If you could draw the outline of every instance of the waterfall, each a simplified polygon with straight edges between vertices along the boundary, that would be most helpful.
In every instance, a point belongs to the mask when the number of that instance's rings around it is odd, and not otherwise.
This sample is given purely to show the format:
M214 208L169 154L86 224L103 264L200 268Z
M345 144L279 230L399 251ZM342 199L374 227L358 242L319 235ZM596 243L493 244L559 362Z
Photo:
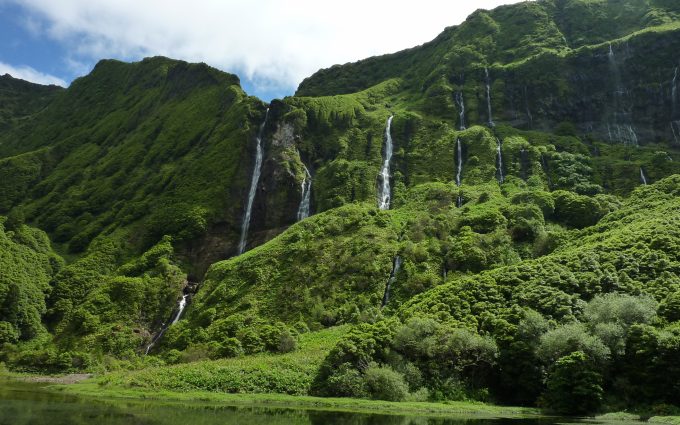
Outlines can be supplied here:
M614 96L614 108L613 115L614 121L613 126L616 133L617 140L622 142L627 145L639 146L637 135L633 127L632 116L630 109L632 109L632 103L627 111L624 101L629 101L630 94L622 83L621 75L613 48L610 42L609 47L608 58L611 71L613 75L613 80L615 85ZM612 135L610 124L608 122L608 134L611 141Z
M529 120L529 128L533 128L533 117L530 110L528 102L527 89L525 85L523 89L526 113Z
M678 134L680 131L675 131L677 130L676 129L680 130L680 121L671 121L671 127L674 138L674 140L676 145L680 145L680 135Z
M302 182L301 187L301 201L298 209L297 216L297 220L299 221L309 217L310 213L310 204L311 192L312 178L310 173L307 167L303 164L305 175Z
M180 319L183 312L185 308L187 303L187 299L188 295L184 294L179 302L178 309L178 311L176 315L172 321L171 324L173 324L177 323Z
M641 166L639 170L640 172L640 179L642 184L646 186L648 183L642 167Z
M493 121L492 113L491 98L491 94L490 79L488 69L489 68L485 67L486 87L487 108L488 110L488 124L490 127L494 127L495 123Z
M546 158L544 154L541 154L541 165L545 174L549 189L552 190L553 185L552 182L552 178L551 180L549 165Z
M382 182L379 192L379 197L378 201L380 210L386 210L390 208L391 195L390 182L390 164L393 153L393 143L391 135L391 125L393 118L391 114L387 121L385 133L385 151L382 168L380 174Z
M462 154L462 147L461 142L459 137L456 142L457 146L457 163L456 184L459 188L462 182L461 177L463 165ZM459 195L457 198L457 207L462 207L462 197Z
M466 129L465 122L465 109L464 100L462 92L457 92L455 96L456 103L458 104L459 110L459 130L464 130Z
M674 76L672 82L671 92L672 108L672 118L675 118L676 114L677 94L677 85L678 71L679 71L678 67L675 67L674 72Z
M396 279L396 277L400 270L402 263L401 257L397 255L393 261L393 265L391 273L387 283L382 302L382 307L385 307L389 301L391 286Z
M264 120L260 126L256 139L257 141L255 163L246 208L243 219L240 240L238 248L238 255L245 253L248 232L250 224L253 204L255 197L260 176L263 159L263 151L262 140L265 127L268 118L269 108L267 108Z
M178 308L176 313L170 322L170 326L173 325L179 321L184 310L187 304L188 294L184 294L178 303ZM169 326L166 326L164 322L160 331L152 340L151 343L147 346L145 351L145 355L148 355L149 352L162 337Z
M524 148L520 148L520 173L522 180L526 181L528 177L528 168L530 167L528 155L528 151Z
M496 149L497 157L497 161L496 165L497 169L497 176L499 184L505 183L504 182L503 166L502 153L502 144L499 138L497 138L497 145Z
M462 157L462 148L461 143L459 137L457 140L457 165L456 184L459 188L461 185L461 176L463 164Z

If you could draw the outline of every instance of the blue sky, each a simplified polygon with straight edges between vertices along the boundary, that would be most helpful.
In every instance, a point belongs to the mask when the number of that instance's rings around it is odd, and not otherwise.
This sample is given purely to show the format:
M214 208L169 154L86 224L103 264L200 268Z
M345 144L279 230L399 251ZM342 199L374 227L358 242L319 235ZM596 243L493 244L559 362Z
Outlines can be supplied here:
M133 61L149 56L161 55L193 62L203 62L222 70L238 74L246 91L265 100L291 95L301 80L321 68L408 48L431 40L447 26L458 24L476 8L490 8L516 0L420 0L415 7L413 1L351 0L336 2L317 0L194 0L190 2L162 0L0 0L0 74L9 73L16 77L44 84L68 85L72 80L89 72L99 59L108 58Z

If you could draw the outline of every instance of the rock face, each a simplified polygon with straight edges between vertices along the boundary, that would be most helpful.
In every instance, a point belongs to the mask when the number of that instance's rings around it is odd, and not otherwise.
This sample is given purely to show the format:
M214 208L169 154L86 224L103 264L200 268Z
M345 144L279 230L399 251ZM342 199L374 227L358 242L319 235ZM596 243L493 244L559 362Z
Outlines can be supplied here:
M678 141L673 134L671 123L678 118L674 112L674 77L680 58L677 54L680 49L680 30L659 34L643 34L624 41L580 49L563 57L556 55L546 54L528 61L515 69L499 69L494 72L494 86L499 88L499 96L494 99L495 108L504 112L497 118L515 127L548 131L562 122L574 123L581 132L610 142L627 144L666 143L677 145Z
M433 41L417 48L320 71L302 82L297 95L332 95L359 91L391 78L400 78L415 97L420 98L428 112L446 119L456 118L460 126L465 120L471 125L489 123L489 110L494 110L493 121L525 129L550 130L563 121L574 124L581 134L612 142L632 145L664 142L676 145L680 139L680 111L672 106L677 103L677 68L680 63L680 26L677 22L680 7L677 3L634 0L622 2L589 2L570 0L542 0L473 13L462 25L447 29ZM486 83L490 83L491 105L487 102ZM463 111L463 100L468 107Z

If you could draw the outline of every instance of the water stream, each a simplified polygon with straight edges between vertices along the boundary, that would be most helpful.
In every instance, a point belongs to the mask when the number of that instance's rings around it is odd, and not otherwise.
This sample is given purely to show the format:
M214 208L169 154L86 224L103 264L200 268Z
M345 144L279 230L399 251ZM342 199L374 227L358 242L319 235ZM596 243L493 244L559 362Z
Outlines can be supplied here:
M397 255L393 261L393 265L391 273L389 278L387 282L382 302L382 307L385 307L389 301L390 295L391 287L395 280L400 270L402 263L401 257Z
M385 145L383 162L380 174L381 178L381 184L379 188L378 199L379 208L382 210L386 210L390 208L391 197L390 176L390 164L393 153L393 143L391 135L391 125L393 118L391 114L387 121L385 132Z
M488 114L488 124L491 128L495 126L493 119L491 101L491 90L489 73L488 68L485 67L485 74L486 94Z
M457 104L459 108L459 130L464 130L466 129L465 120L465 109L464 98L462 92L456 92L455 99Z
M151 350L162 337L169 326L176 324L180 320L181 316L187 305L188 298L188 294L184 294L178 303L177 311L171 320L169 325L163 323L160 331L152 340L150 344L146 348L145 355L148 355Z
M310 213L310 205L311 195L312 179L311 175L307 167L303 164L305 175L302 182L301 187L301 201L298 209L297 216L297 220L299 221L309 217Z
M644 171L642 167L641 166L639 170L640 172L640 179L642 184L646 186L648 184L647 179L644 173Z
M638 146L638 138L634 128L632 117L632 103L629 92L623 84L622 81L620 68L612 45L609 44L608 60L614 83L614 101L612 117L614 130L613 134L609 122L607 124L610 141L620 141L627 145Z
M463 159L462 158L462 145L460 139L458 138L456 143L457 161L456 184L459 188L461 186L462 180ZM462 207L462 196L458 194L457 201L457 207Z
M238 248L238 255L244 253L246 249L248 232L250 224L252 212L252 208L256 194L261 172L263 157L263 152L262 139L269 112L269 108L267 108L264 120L260 126L258 132L256 139L256 150L255 163L252 176L251 181L246 208L243 219L240 240Z
M497 137L496 158L497 177L499 184L505 183L504 182L503 162L502 155L502 145L501 140Z

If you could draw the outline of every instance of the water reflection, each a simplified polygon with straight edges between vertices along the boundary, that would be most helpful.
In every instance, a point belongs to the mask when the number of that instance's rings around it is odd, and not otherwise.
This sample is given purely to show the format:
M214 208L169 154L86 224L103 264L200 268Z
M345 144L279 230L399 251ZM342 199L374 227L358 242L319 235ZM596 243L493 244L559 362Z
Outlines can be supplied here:
M0 425L155 425L159 424L182 425L314 425L517 425L521 424L542 425L555 425L557 421L542 419L492 419L440 418L309 410L284 408L240 407L187 403L183 404L152 401L128 401L84 398L48 391L34 384L0 383Z

